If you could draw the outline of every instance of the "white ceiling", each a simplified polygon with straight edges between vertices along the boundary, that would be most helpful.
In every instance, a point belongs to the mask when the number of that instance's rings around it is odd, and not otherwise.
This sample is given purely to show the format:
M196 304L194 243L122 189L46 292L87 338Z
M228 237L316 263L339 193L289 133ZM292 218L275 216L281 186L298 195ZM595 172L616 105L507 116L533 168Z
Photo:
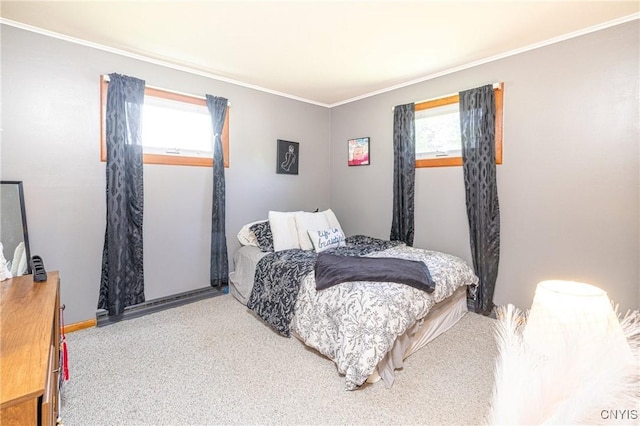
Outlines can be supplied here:
M640 1L269 1L2 1L0 12L3 23L33 30L137 57L141 56L155 62L326 106L333 106L428 78L591 31L639 18Z

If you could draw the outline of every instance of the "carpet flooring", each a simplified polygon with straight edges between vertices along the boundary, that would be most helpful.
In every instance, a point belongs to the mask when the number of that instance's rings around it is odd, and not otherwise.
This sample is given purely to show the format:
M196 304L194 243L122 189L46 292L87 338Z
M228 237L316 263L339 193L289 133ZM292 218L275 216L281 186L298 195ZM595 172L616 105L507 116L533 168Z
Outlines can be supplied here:
M294 338L285 338L275 333L230 295L224 295L107 326L78 331L67 335L70 376L62 391L61 417L64 425L200 425L233 424L371 424L473 425L485 423L493 382L493 368L497 351L493 332L494 320L469 312L452 328L406 360L403 369L397 371L394 386L388 389L380 382L352 391L345 391L343 379L332 362Z

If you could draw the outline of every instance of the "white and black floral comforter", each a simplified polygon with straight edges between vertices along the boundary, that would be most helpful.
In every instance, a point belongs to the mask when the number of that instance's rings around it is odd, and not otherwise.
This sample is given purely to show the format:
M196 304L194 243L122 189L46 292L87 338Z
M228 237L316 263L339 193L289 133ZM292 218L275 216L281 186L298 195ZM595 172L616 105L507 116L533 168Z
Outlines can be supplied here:
M460 258L444 253L424 250L366 237L358 236L347 239L347 247L337 254L400 258L425 262L436 286L432 294L403 284L372 282L347 282L322 290L316 290L313 266L315 253L292 250L269 259L271 254L266 256L258 264L254 286L248 306L285 336L292 330L309 346L313 347L336 363L339 373L345 376L347 390L353 390L363 384L393 345L396 339L418 320L426 315L434 304L452 295L458 287L466 285L475 286L478 280L469 265ZM287 267L286 262L292 260L291 267Z

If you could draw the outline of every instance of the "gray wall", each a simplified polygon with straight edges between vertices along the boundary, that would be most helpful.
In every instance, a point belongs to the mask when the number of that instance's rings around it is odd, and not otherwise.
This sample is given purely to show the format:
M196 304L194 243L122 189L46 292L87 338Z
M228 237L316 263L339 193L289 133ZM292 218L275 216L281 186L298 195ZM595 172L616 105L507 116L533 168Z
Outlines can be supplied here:
M537 281L550 278L583 280L603 287L623 309L640 307L639 292L640 194L638 20L616 27L359 101L328 109L127 58L2 25L2 145L0 149L0 177L4 180L23 180L32 252L43 256L47 270L60 270L67 323L95 318L105 218L104 163L99 162L99 74L117 72L145 79L147 84L188 93L225 96L231 100L230 166L227 172L227 234L230 254L239 247L235 235L242 224L266 217L267 210L334 209L347 234L362 233L388 239L391 220L392 172L392 105L431 98L495 81L505 82L504 164L497 168L502 220L502 254L495 301L529 307ZM145 170L145 255L146 297L150 299L207 286L212 178L210 168L146 165ZM416 170L416 246L446 251L470 259L461 167ZM301 142L300 176L274 174L277 138ZM371 136L371 166L349 168L346 164L347 138Z
M65 318L67 324L95 318L100 278L101 257L105 224L105 166L99 160L99 75L116 72L144 79L148 85L199 95L209 94L226 97L231 101L230 130L230 168L226 169L227 207L227 237L230 254L238 248L236 233L243 224L267 217L267 210L308 210L329 208L329 181L326 176L329 166L330 111L325 108L155 65L2 25L2 137L0 172L2 180L23 180L32 254L42 255L47 270L60 270L62 303L67 307ZM144 247L146 298L151 299L208 286L212 169L201 167L146 165L144 170L145 190ZM299 176L275 175L276 139L300 141Z
M522 308L530 307L536 284L543 279L569 279L587 282L602 287L623 310L640 308L639 243L640 136L639 131L639 25L637 20L632 22L341 106L331 109L331 204L347 234L366 233L388 239L391 222L392 176L392 106L432 98L493 82L505 82L504 113L504 164L497 168L501 214L501 257L495 300L497 304L510 302ZM462 167L417 169L416 174L416 225L415 246L450 252L470 260ZM371 136L371 165L366 167L347 167L346 139Z

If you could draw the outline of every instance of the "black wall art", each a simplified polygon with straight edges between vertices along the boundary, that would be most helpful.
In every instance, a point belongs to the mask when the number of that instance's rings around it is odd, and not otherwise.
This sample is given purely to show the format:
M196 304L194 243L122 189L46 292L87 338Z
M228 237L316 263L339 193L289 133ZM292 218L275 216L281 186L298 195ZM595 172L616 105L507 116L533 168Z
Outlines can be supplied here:
M276 172L279 174L291 174L298 175L299 153L299 143L283 140L277 140L277 157Z

